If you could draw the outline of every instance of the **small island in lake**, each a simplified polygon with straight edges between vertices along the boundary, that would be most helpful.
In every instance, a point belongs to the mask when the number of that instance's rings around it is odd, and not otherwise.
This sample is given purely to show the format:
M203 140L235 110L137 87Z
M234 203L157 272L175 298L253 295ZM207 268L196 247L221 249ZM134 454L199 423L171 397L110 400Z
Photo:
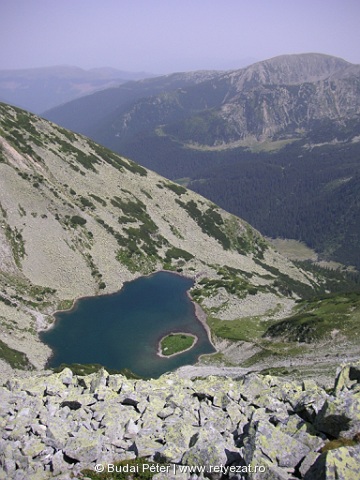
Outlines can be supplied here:
M183 353L191 349L196 344L198 340L198 336L188 333L183 333L171 333L162 338L159 343L158 354L161 357L166 357L166 358Z

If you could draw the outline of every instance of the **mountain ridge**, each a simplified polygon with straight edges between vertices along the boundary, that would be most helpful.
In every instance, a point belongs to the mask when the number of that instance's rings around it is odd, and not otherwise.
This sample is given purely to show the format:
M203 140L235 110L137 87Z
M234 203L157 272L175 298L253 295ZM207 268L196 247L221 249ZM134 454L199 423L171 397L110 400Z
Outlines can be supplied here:
M289 315L300 290L314 292L324 281L296 267L270 247L260 234L246 223L222 210L211 202L104 148L83 137L60 128L45 120L13 107L0 105L0 129L1 139L0 162L1 271L0 317L6 340L11 348L28 354L30 363L41 369L50 352L38 341L37 329L46 328L52 323L51 313L57 309L69 308L75 298L120 290L123 282L162 269L177 271L196 279L195 299L224 319L238 318L239 307L251 309L252 314L275 319Z
M124 102L115 99L107 113L93 123L92 129L83 128L78 124L78 131L91 136L101 143L109 145L111 135L118 138L112 145L121 145L120 138L131 136L131 125L141 121L144 117L143 108L147 108L147 118L153 118L146 128L141 126L140 130L149 131L165 124L163 132L191 147L191 142L212 146L223 143L224 145L248 138L260 140L276 135L298 135L296 129L307 128L307 110L311 109L311 120L327 118L341 119L345 112L351 114L359 114L358 89L358 81L353 85L350 80L360 75L360 66L354 65L339 58L327 55L310 54L285 55L262 61L238 70L226 72L215 72L212 78L205 78L188 85L183 81L182 87L175 90L175 84L166 84L165 77L160 77L156 80L167 95L156 96L156 91L141 92L142 98L130 97ZM213 130L210 136L204 133L194 140L191 130L186 134L187 124L192 119L205 122L203 129ZM45 113L46 117L69 128L74 129L71 119L63 116L61 112L69 105ZM167 110L166 106L170 99L175 100L175 111ZM332 86L332 82L339 82L340 94ZM106 142L102 141L101 132L107 130ZM82 99L82 104L89 102L90 98ZM208 111L212 111L210 119L206 116ZM316 104L325 104L316 110ZM104 93L98 96L98 102L103 97ZM99 128L99 121L106 122ZM136 126L134 133L140 131ZM81 108L79 101L76 107ZM342 85L345 81L347 89ZM195 73L190 71L190 77ZM179 121L179 116L184 118Z
M318 53L303 53L301 54L293 54L281 55L255 63L244 69L245 77L245 81L251 81L252 77L256 75L258 83L269 84L295 84L323 80L330 77L336 73L354 65L339 57ZM240 71L229 72L229 76L241 76ZM244 84L240 84L241 90Z
M332 56L314 53L275 57L236 71L222 72L195 84L169 89L157 79L158 86L166 88L162 93L139 91L139 96L126 103L113 103L111 110L101 111L101 116L92 115L95 105L85 111L72 112L71 105L66 105L67 117L62 118L60 109L52 112L54 121L71 123L73 129L84 127L81 131L114 150L134 158L137 162L189 187L235 214L245 219L269 237L291 238L304 241L322 257L359 268L359 258L356 245L359 241L359 226L356 217L359 194L358 140L360 136L360 66ZM89 96L76 105L80 107L90 101ZM84 117L95 120L85 128ZM259 177L264 182L259 189ZM336 208L340 214L335 218Z
M48 111L41 113L43 117L60 124L71 130L85 134L96 127L102 121L108 117L114 117L118 108L124 107L141 98L155 95L159 92L181 88L185 85L190 85L200 83L206 79L218 76L222 72L201 70L196 72L175 73L153 78L149 78L138 81L132 81L116 87L98 92L85 98L79 98L74 103L70 102L60 107L55 107ZM58 109L64 112L64 121L56 121Z

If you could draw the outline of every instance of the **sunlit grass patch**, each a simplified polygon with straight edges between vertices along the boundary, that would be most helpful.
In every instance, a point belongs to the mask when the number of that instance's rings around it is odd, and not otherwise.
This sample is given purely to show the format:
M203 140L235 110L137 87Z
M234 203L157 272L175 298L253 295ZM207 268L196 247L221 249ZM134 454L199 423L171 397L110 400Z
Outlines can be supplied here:
M193 335L181 333L173 333L168 335L161 339L160 344L160 351L162 355L168 356L180 353L191 348L196 344L197 338Z

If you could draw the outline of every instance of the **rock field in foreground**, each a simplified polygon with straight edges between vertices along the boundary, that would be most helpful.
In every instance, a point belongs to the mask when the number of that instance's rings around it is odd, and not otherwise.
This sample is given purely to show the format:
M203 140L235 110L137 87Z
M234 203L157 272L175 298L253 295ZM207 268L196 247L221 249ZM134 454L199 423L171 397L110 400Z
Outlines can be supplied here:
M300 384L275 377L250 374L234 379L213 376L193 380L180 378L175 374L167 374L156 380L130 380L120 375L110 375L104 370L85 376L75 376L68 368L57 374L9 380L0 390L0 479L57 479L83 478L81 471L86 468L93 469L96 463L110 464L114 462L139 457L168 464L215 466L259 466L263 471L243 476L238 473L223 474L212 471L197 476L181 473L155 473L154 479L221 478L280 479L354 479L360 477L360 362L339 368L333 390L327 391L309 379ZM321 452L325 444L340 438L344 446Z

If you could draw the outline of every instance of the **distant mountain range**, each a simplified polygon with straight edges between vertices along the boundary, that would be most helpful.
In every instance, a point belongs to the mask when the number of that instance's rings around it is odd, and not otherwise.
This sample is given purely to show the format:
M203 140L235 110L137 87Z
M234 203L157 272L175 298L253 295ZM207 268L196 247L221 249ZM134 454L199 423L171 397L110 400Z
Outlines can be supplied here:
M174 92L180 91L186 87L200 85L209 80L216 79L221 73L217 71L198 71L196 72L174 73L169 75L128 82L117 87L103 90L52 109L43 113L44 117L57 123L64 125L71 130L90 135L98 135L102 138L106 136L114 140L118 147L121 142L118 131L114 131L113 121L128 115L129 111L148 99L153 99L160 105L163 95L171 96ZM140 123L145 122L145 131L151 131L155 119L141 115ZM130 138L136 133L144 130L144 126L137 125L134 132L127 134ZM168 106L163 105L166 111L157 115L157 119L168 111Z
M1 101L21 107L36 113L40 113L53 107L70 101L83 95L87 95L101 89L112 87L131 80L138 80L153 75L142 72L128 72L110 68L96 68L88 70L70 66L55 66L41 68L14 70L0 70L0 97Z
M228 72L193 72L160 77L140 82L128 84L81 99L73 103L56 108L45 114L47 118L87 134L98 137L100 141L112 142L114 147L119 146L139 133L151 133L168 137L190 148L228 148L260 141L299 138L316 127L333 122L339 124L360 114L360 66L353 65L339 58L319 54L283 55L239 70ZM91 126L86 116L90 110L94 114ZM70 115L76 110L76 120ZM107 101L110 95L113 103Z
M179 181L209 198L226 209L244 218L266 235L293 238L304 241L325 257L360 267L358 248L360 241L360 66L332 56L311 53L276 57L239 70L227 72L190 72L131 82L84 97L45 113L46 118L73 130L87 135L104 145L127 156L169 178Z

